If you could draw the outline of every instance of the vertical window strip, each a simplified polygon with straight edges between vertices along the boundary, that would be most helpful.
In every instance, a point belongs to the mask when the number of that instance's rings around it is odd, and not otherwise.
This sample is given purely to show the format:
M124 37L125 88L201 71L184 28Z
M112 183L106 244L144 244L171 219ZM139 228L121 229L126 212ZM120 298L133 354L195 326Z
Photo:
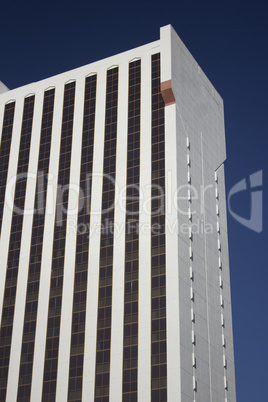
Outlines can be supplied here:
M0 337L0 400L4 401L6 397L6 392L12 335L15 304L18 270L20 251L23 220L23 215L25 200L28 168L32 128L35 96L31 96L24 100L24 105L21 134L17 172L17 179L15 189L14 205L12 218L6 277L4 299L1 324Z
M160 53L152 55L152 168L151 215L151 295L151 369L151 399L155 402L162 402L167 401L167 385L166 342L166 283L165 232L165 149L164 104L160 89Z
M15 101L6 105L5 107L3 123L2 134L0 145L0 237L1 233L3 214L4 204L6 185L8 169L9 162L10 156L10 151L12 135L13 128L15 105Z
M141 61L138 60L129 64L129 82L128 105L128 135L127 158L127 190L126 213L125 261L125 278L124 301L124 334L123 357L123 402L132 402L137 401L137 381L138 359L138 264L139 258L138 254L139 246L139 189L140 167L140 108L141 86Z
M87 77L85 88L84 111L83 129L81 162L80 179L80 202L81 209L78 214L77 229L76 254L75 271L75 278L73 302L72 327L69 378L68 401L81 401L82 397L82 382L84 354L85 322L86 310L87 285L88 269L88 257L89 239L91 194L92 176L94 138L95 116L96 92L97 75Z
M44 229L44 224L46 205L47 183L47 177L49 164L51 145L51 139L53 116L55 88L45 92L44 97L39 155L37 178L35 198L35 212L33 222L30 254L25 311L23 333L19 378L17 401L21 401L30 400L34 347L38 301L41 261L42 257L42 248Z
M46 341L46 346L44 370L42 401L55 401L57 374L59 343L62 296L64 267L65 244L67 217L66 213L68 206L70 170L74 110L75 94L75 81L65 85L63 111L61 139L58 180L57 192L56 215L54 230L53 248L52 261L48 319Z
M111 323L112 295L113 250L114 205L115 192L116 162L117 122L118 94L118 68L116 67L107 71L106 104L105 127L103 179L102 208L100 258L99 289L98 304L97 334L96 355L95 397L95 402L109 402L110 366Z

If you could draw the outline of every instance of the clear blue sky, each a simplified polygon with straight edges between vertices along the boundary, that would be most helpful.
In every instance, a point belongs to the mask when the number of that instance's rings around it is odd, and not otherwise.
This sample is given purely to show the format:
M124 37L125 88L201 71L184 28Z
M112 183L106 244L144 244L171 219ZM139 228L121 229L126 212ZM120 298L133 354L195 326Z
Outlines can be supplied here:
M1 3L0 32L0 79L11 89L24 85L158 39L160 26L171 23L223 98L225 105L226 139L227 143L226 178L227 191L237 182L260 169L264 169L264 182L266 182L268 133L267 93L268 85L268 6L266 1L214 0L152 1L147 3L137 0L132 2L100 1L71 1L57 2L48 0L44 2L30 1L6 1ZM267 287L268 282L266 249L267 245L267 226L264 221L264 232L256 233L236 222L229 214L228 221L236 368L237 402L259 402L268 401L267 382L268 340ZM232 206L236 213L248 218L250 214L250 194L245 192L235 198ZM266 206L266 197L264 193L263 202Z

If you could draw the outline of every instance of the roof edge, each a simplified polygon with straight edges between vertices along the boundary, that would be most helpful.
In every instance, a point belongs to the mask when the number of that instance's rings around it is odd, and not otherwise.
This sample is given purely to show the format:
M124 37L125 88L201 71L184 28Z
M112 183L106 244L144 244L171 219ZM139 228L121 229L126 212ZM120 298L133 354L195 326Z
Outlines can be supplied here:
M3 93L7 92L8 90L9 92L9 88L1 81L0 82L0 95Z

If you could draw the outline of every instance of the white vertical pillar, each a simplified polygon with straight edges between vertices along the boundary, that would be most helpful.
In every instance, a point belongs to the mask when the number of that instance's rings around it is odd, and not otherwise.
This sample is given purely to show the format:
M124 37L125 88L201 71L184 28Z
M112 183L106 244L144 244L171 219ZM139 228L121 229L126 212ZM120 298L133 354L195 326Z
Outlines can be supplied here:
M76 226L79 201L79 194L80 174L83 122L85 79L82 75L76 82L73 129L71 162L70 171L69 191L68 208L65 249L64 272L61 317L59 346L58 359L57 385L56 388L56 400L61 401L68 401L69 366L71 341L72 311L74 284L76 245Z
M101 210L102 206L102 184L104 145L105 113L106 77L106 70L102 68L98 71L97 80L96 104L95 133L93 161L93 170L92 187L91 202L90 233L88 271L87 298L86 313L85 336L84 363L82 400L87 401L94 401L95 381L96 348L98 295L99 273L100 243Z
M170 201L169 205L170 209L166 214L166 298L167 332L167 391L168 401L180 401L181 396L180 373L180 334L179 311L179 267L178 232L178 224L176 203ZM176 135L176 104L165 107L165 154L166 194L172 197L176 193L177 185L177 158Z
M5 105L4 103L0 103L0 145L1 143L2 137L2 133L3 123L4 117Z
M165 166L166 188L166 205L168 201L168 208L166 208L166 303L167 337L167 397L169 402L176 400L181 401L180 368L180 335L179 312L179 262L178 258L179 254L178 245L178 220L177 205L173 201L173 197L177 189L177 149L176 126L176 103L165 107ZM161 82L172 80L172 27L169 25L160 29L161 41Z
M151 267L151 235L150 231L151 219L151 126L151 54L148 53L142 57L141 66L141 123L140 146L140 208L139 249L139 298L138 351L138 401L149 402L151 399Z
M39 152L43 101L43 92L40 91L35 97L34 111L30 150L28 174L26 192L21 242L19 263L14 317L13 326L8 379L6 401L12 401L16 400L19 374L21 349L24 321L25 307L27 287L28 274L31 245L31 235L32 229L35 194Z
M125 60L119 67L118 107L117 144L116 169L115 214L115 219L113 262L112 308L111 341L110 383L110 402L122 402L122 380L123 358L123 335L124 313L124 281L125 259L125 227L126 217L124 200L126 196L126 176L127 154L127 134L128 112L128 64Z
M64 90L64 83L60 83L56 88L55 95L53 119L51 148L48 183L47 193L46 210L43 243L39 292L37 317L34 354L32 377L31 402L36 402L41 401L42 395L45 351L46 346L47 322L50 286L53 242L53 235L55 219L55 215L57 188L57 183L59 163L59 158L61 135L61 130Z

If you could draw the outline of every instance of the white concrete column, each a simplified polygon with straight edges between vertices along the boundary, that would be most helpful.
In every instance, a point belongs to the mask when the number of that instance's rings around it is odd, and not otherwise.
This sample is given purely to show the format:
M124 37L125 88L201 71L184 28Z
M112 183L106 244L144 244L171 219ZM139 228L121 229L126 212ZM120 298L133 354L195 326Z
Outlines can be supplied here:
M166 213L166 310L167 332L167 394L169 402L181 400L181 388L180 381L181 377L180 370L180 332L179 309L179 269L178 230L178 217L176 204L170 201L169 205L170 209ZM172 201L177 188L177 159L176 136L176 104L165 107L165 154L166 196L172 197Z
M95 382L96 348L98 296L99 272L100 244L100 232L101 220L102 198L102 184L104 145L105 113L106 85L106 69L102 68L98 69L97 81L95 127L95 133L93 161L93 173L92 184L91 203L90 234L88 268L87 300L86 313L85 338L84 360L82 401L94 401Z
M177 186L177 150L176 127L176 103L165 107L165 151L166 203L168 202L168 208L166 208L166 310L167 332L167 396L169 402L181 400L181 392L180 355L180 334L179 311L179 268L178 231L178 216L177 205L173 201L174 194L176 194ZM160 29L161 43L161 83L172 79L172 28L170 24ZM171 82L172 87L175 84Z
M0 103L0 145L1 143L2 137L2 133L3 123L4 117L5 105L4 103Z

